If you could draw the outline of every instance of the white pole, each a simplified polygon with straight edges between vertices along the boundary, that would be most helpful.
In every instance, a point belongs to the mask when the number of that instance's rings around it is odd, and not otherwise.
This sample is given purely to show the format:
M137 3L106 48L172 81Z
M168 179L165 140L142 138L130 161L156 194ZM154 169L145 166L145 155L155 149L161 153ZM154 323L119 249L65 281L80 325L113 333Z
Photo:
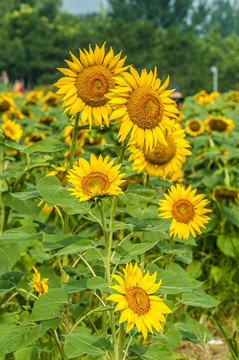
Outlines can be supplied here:
M218 68L216 66L212 66L210 69L213 74L213 92L217 92L218 90Z

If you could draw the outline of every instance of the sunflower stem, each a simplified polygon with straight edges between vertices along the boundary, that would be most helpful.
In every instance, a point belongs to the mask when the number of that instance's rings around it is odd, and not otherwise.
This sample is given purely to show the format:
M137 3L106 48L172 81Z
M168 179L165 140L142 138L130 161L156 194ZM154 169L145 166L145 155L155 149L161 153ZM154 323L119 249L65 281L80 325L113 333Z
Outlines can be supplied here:
M144 251L141 255L141 268L143 272L145 265L145 253ZM144 185L147 189L149 185L149 176L148 174L144 174ZM142 231L141 241L142 245L145 241L145 233L146 232ZM148 201L146 200L144 203L144 210L146 209L148 205Z
M68 170L73 168L73 166L75 155L75 151L77 140L77 136L79 131L78 129L79 117L79 113L77 113L75 119L72 137L72 142L70 150L70 159L68 167ZM69 223L69 216L66 212L65 214L64 219L64 234L66 234L68 233ZM64 254L66 255L63 255L62 263L62 267L67 266L68 264L68 254ZM62 275L62 281L66 281L67 277L66 273L63 270Z
M1 212L1 226L0 233L1 235L3 231L4 217L4 206L2 202L2 188L3 180L1 180L0 183L0 196ZM4 171L3 160L4 145L2 142L0 145L0 174L3 174Z
M123 352L124 346L125 336L124 323L122 323L121 325L120 323L119 336L119 359L122 359L123 357Z
M230 185L230 178L229 171L227 166L224 167L225 181L225 185L229 187Z

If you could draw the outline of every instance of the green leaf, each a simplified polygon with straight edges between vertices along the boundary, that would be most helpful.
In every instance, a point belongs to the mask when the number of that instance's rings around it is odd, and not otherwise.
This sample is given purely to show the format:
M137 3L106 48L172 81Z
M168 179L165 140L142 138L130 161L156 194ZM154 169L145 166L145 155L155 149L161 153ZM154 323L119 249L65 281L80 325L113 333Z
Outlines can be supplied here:
M217 238L217 245L222 252L227 256L230 256L234 258L238 258L239 254L239 237L234 235L235 234L225 233L227 234L219 235Z
M146 252L152 248L157 244L159 240L149 243L137 244L135 244L132 245L131 243L125 245L119 246L116 247L115 250L121 257L128 257L133 258L133 257L141 254Z
M19 151L23 151L29 147L27 146L25 146L20 144L15 141L12 141L8 140L4 142L4 146L8 147L9 148L14 149Z
M228 206L223 206L221 210L222 214L226 217L226 219L232 223L236 226L239 227L239 206L237 205L231 205L230 207Z
M106 292L110 293L112 291L109 288L108 284L106 282L103 278L99 276L96 276L89 279L88 278L87 287L90 289L98 289L103 291Z
M182 295L182 299L177 298L178 301L183 304L188 305L199 307L198 306L205 308L209 308L217 306L219 303L219 301L214 300L211 296L207 294L200 289L195 289L191 291L193 292L187 293L183 293Z
M150 346L149 350L146 351L143 356L145 359L152 360L175 360L175 358L172 353L170 349L165 346L162 346L162 344L154 344Z
M60 181L54 176L46 176L40 180L37 184L37 189L41 195L43 200L49 204L56 205L60 206L66 213L70 215L77 214L85 214L89 211L90 207L89 202L79 202L74 196L70 195L70 193L66 188L62 187Z
M173 324L172 324L170 328L170 323L167 322L167 331L162 334L155 336L155 337L159 342L163 346L165 346L171 350L173 350L180 342L182 338L182 337L181 333L177 330Z
M25 274L24 272L18 271L10 271L1 275L0 282L0 295L2 295L11 290L14 289L20 280Z
M43 233L43 247L45 251L49 251L59 249L72 245L77 242L84 240L84 239L80 236L76 235L58 234L51 234ZM85 241L89 241L87 240L85 240Z
M92 244L90 240L81 240L71 245L67 246L61 250L60 250L54 255L60 255L71 254L80 253L87 250L92 248Z
M14 353L15 359L18 360L36 360L38 356L38 352L36 348L32 347L28 347L19 350Z
M149 270L150 274L151 274L157 271L157 282L162 278L162 283L157 293L166 294L176 294L186 292L190 292L194 289L199 288L203 283L191 278L190 278L186 271L178 265L174 263L171 263L168 270L161 269L154 264L151 264L147 266L146 270Z
M112 345L108 339L102 336L101 337L93 336L89 334L88 335L80 334L67 334L69 335L65 335L65 343L64 350L68 358L72 358L79 357L85 354L93 355L98 356L99 359L104 353L105 355L107 351L112 349Z
M63 283L62 284L62 290L67 293L74 293L82 291L87 289L87 279L83 279L79 280L74 280Z
M21 227L15 228L5 231L0 237L0 243L8 243L13 242L15 243L17 238L17 241L28 241L37 240L43 237L41 233L36 233L36 229L32 226L23 226Z
M204 344L212 339L212 338L208 330L201 324L195 320L190 317L190 316L186 314L182 314L179 322L175 324L175 327L179 330L183 337L183 340L188 340L193 342L198 343Z
M24 214L33 216L37 217L39 214L41 210L37 205L37 203L36 201L32 199L26 200L21 200L15 197L14 197L9 193L4 193L2 196L2 200L5 205L15 210L21 214Z
M33 198L41 196L39 195L41 194L37 191L31 191L27 192L24 192L10 193L12 197L16 198L20 200L27 200Z
M64 305L69 303L68 302L68 298L67 293L60 289L52 289L42 295L35 301L31 316L31 320L34 321L38 321L51 319L59 317Z
M61 151L62 149L62 145L60 141L53 139L44 139L30 146L23 150L24 153L31 154L37 152L54 152Z

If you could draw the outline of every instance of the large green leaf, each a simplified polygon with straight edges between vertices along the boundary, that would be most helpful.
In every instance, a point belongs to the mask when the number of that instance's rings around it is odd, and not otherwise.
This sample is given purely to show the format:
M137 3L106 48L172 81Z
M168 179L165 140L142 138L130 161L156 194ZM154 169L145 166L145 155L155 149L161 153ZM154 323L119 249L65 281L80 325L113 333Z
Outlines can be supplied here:
M0 282L0 295L2 295L11 290L14 289L20 280L25 274L24 272L20 271L9 271L1 275Z
M143 356L144 359L151 360L175 360L175 358L172 353L170 349L165 346L162 346L162 344L152 344Z
M60 141L53 139L44 139L22 150L24 152L28 154L31 154L37 152L54 152L61 151L62 149L62 145Z
M234 204L229 207L230 206L223 206L221 210L223 215L225 216L225 218L236 226L239 227L239 206Z
M27 347L22 349L21 349L17 351L14 353L15 359L16 360L36 360L38 356L38 352L36 348L32 347Z
M36 201L32 199L24 200L20 200L20 199L13 196L9 193L4 193L2 197L3 204L15 210L21 214L24 214L33 216L37 217L39 214L41 210L37 205L37 203Z
M31 316L31 320L33 321L37 321L53 319L59 317L64 305L69 303L68 302L68 298L67 293L60 289L52 289L42 295L35 301Z
M155 241L150 243L134 244L129 243L125 245L119 246L118 245L115 249L116 251L120 256L125 258L126 257L134 258L136 256L146 252L154 247L158 242L158 240Z
M12 242L16 243L16 238L18 242L23 241L28 241L37 240L43 237L41 233L36 233L36 231L35 227L31 226L21 226L21 227L10 229L4 232L0 237L0 244L3 243L8 243Z
M110 293L112 291L109 288L108 284L106 282L103 278L99 276L96 276L89 279L88 278L87 287L90 289L94 289L94 290L98 289L103 291L106 292Z
M217 238L217 245L222 252L227 256L230 256L234 258L238 258L239 254L239 237L233 234L227 233L226 234L220 235Z
M186 314L182 314L179 322L175 324L176 329L178 329L182 335L183 336L183 340L189 340L196 343L205 343L212 339L212 338L208 330L201 324L197 321L193 319L188 315Z
M102 336L101 337L93 336L89 334L68 334L70 335L65 335L65 340L66 340L64 348L65 352L69 359L79 357L85 354L93 355L98 356L99 360L104 353L105 355L107 351L112 349L112 345L108 339Z
M190 277L185 270L178 265L173 263L171 263L168 270L161 269L154 264L149 264L146 269L150 271L151 274L157 271L157 281L162 280L162 284L159 289L157 293L168 294L176 294L186 292L190 292L194 289L199 288L202 284L202 283Z
M66 188L62 187L60 181L54 176L46 176L40 180L37 184L37 189L41 195L43 200L47 202L47 204L52 204L60 206L64 211L71 215L76 214L85 214L89 211L90 207L88 202L79 202L74 196L70 195L70 193Z
M187 293L183 293L182 295L182 299L177 298L178 301L183 304L198 307L209 308L214 307L219 304L219 302L215 300L210 296L204 292L200 289L195 289L191 291L193 292Z

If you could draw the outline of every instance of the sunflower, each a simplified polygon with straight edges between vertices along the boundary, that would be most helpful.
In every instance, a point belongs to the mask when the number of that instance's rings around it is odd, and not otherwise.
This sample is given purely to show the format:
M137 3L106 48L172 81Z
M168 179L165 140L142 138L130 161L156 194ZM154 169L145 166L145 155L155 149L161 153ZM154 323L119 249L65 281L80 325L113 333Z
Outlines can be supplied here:
M88 121L91 129L93 118L102 129L102 119L108 127L109 125L109 115L110 107L108 103L108 99L104 96L111 89L115 87L115 82L114 77L120 74L128 68L128 66L123 67L126 58L120 59L122 53L118 53L115 57L112 48L105 56L105 42L100 49L96 44L94 52L89 44L89 52L84 49L84 53L79 49L80 55L79 59L70 52L73 62L65 60L70 69L60 68L58 69L66 76L59 79L54 85L60 89L56 92L59 94L64 94L63 102L63 106L66 107L65 111L69 111L71 115L81 112L81 120L84 125Z
M34 290L38 292L38 297L40 297L40 296L48 291L48 285L46 283L49 279L47 278L41 279L40 273L38 271L34 266L33 269L35 273L33 275L33 284L32 286Z
M4 95L0 95L0 113L8 112L8 111L12 112L14 109L14 104L15 104L13 99L12 99L8 96Z
M136 262L134 266L131 263L126 265L126 269L123 269L125 275L125 279L118 275L111 275L120 285L109 286L113 289L119 292L121 294L112 294L105 300L110 300L118 303L115 311L123 310L119 320L120 324L128 320L126 331L127 334L135 325L140 333L141 331L145 340L147 336L147 329L153 334L153 327L159 332L162 327L160 322L167 322L163 314L171 313L172 312L159 296L151 295L158 290L161 284L161 279L158 284L156 282L157 271L151 276L148 271L144 277Z
M33 113L32 110L25 106L21 108L21 110L22 114L28 117L32 118L33 117Z
M42 100L42 101L46 108L48 106L57 107L59 102L59 96L53 92L51 91L46 94L46 95Z
M46 116L42 116L37 119L37 123L41 123L46 125L50 125L51 123L55 123L57 120L55 116L49 115L44 115Z
M22 137L23 131L21 128L19 124L18 125L15 121L9 120L7 120L2 123L2 127L4 135L12 140L18 140Z
M70 145L72 144L72 139L74 127L74 121L72 125L68 125L64 128L64 132L63 137L65 138L65 142ZM77 136L77 145L83 147L85 143L85 137L89 135L89 131L87 130L79 130Z
M186 155L190 155L191 153L187 148L191 146L188 141L184 139L185 135L185 131L179 128L181 127L176 124L174 132L168 132L164 135L167 145L158 142L154 150L146 152L137 148L135 145L131 145L129 149L132 153L129 158L129 161L133 161L132 169L139 173L144 170L150 177L156 176L157 177L161 177L164 179L169 175L173 174L182 167L182 165L186 160Z
M40 141L44 139L46 136L45 134L41 133L34 132L28 136L25 137L25 145L29 145L28 146L35 144L35 143Z
M45 203L44 202L42 199L38 204L37 206L39 207L43 204L44 204L43 209L42 207L41 213L46 215L50 214L53 210L54 209L54 205L50 206L49 206Z
M175 90L165 90L169 83L169 78L160 86L161 81L157 77L156 67L154 73L151 70L148 75L146 70L142 70L141 77L133 67L129 68L131 73L123 73L121 78L116 78L117 85L115 89L111 89L111 92L106 96L110 99L109 103L116 108L111 115L109 120L115 120L115 123L121 125L118 135L119 141L123 141L131 131L131 135L130 142L134 141L137 147L145 151L152 151L156 146L158 142L167 145L164 135L165 129L172 130L174 123L171 118L177 118L178 112L175 101L167 97Z
M57 169L52 171L48 174L45 176L56 176L58 178L61 183L62 187L66 187L67 185L67 168L63 167L57 167Z
M191 119L186 122L185 126L185 130L189 135L194 136L194 137L203 133L204 131L203 123L198 119L196 117L195 119Z
M114 159L108 162L109 158L107 155L103 161L101 154L97 160L94 154L91 154L90 163L84 159L80 157L78 164L73 167L73 170L69 170L68 180L73 186L73 188L68 190L72 191L72 195L78 197L80 202L82 201L86 201L94 197L102 195L117 195L123 192L119 186L125 181L121 178L126 174L121 174L119 171L121 164L114 166Z
M206 126L206 130L210 133L213 131L223 132L223 133L227 134L231 133L234 126L233 121L222 116L212 116L206 119L205 119L204 123Z
M204 207L210 202L207 200L203 199L205 195L195 195L197 189L191 190L191 185L185 190L182 185L177 184L176 187L172 186L169 191L169 195L164 194L166 200L159 200L159 210L162 214L158 215L164 218L173 218L172 223L170 227L170 236L172 235L175 237L177 234L179 238L189 239L190 232L195 238L195 230L201 235L200 227L205 228L204 223L208 223L210 218L204 214L213 211Z
M236 202L239 198L239 190L235 188L231 188L219 187L217 188L215 188L212 194L211 198L215 201L216 199L219 200L224 200Z

